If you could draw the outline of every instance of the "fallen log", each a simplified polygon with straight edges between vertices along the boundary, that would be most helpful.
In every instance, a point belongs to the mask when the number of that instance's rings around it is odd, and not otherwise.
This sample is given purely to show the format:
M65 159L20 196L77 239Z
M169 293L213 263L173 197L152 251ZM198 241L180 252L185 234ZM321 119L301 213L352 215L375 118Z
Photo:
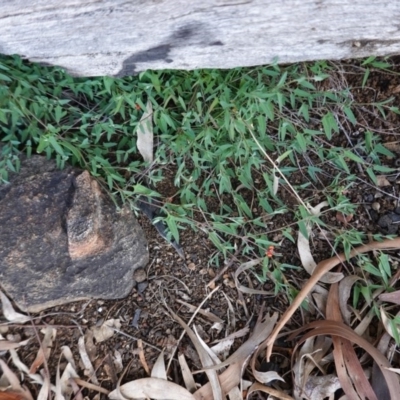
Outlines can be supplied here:
M198 2L183 0L103 0L89 0L84 2L76 0L39 0L32 2L20 0L2 0L0 8L0 54L18 54L32 61L63 67L75 76L121 76L132 75L147 69L172 69L227 68L267 64L276 60L282 64L309 60L354 58L372 55L380 56L400 53L400 2L388 0L376 2L368 0L205 0Z

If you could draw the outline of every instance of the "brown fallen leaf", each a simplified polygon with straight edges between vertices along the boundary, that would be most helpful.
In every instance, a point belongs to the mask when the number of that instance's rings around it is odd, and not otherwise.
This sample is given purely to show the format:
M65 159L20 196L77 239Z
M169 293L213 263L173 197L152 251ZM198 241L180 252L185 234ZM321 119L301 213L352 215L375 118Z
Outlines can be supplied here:
M400 305L400 290L399 290L389 293L382 293L379 297L378 296L379 300L388 302Z
M344 224L345 226L352 220L354 215L353 214L347 215L344 214L338 211L336 214L336 219L340 222Z
M255 382L249 389L247 395L247 397L251 394L257 391L260 391L268 394L280 400L294 400L293 397L292 397L281 391L261 384L259 382Z
M320 279L323 276L341 262L347 261L344 252L331 258L321 261L317 266L312 275L299 293L278 322L274 329L265 342L267 348L266 357L269 362L272 351L273 345L278 334L290 319L295 312L301 305L303 301L307 296L314 286ZM395 249L400 248L400 238L393 239L387 239L381 242L371 242L365 245L360 246L352 250L349 255L350 258L360 254L374 250Z
M388 370L391 366L387 359L370 343L365 339L355 333L351 328L340 322L328 320L321 321L316 321L311 323L306 326L299 329L296 332L289 336L288 340L292 340L301 332L310 329L297 343L293 352L293 356L298 348L306 339L319 335L327 335L340 337L346 339L364 349L374 360L380 369L388 387L391 399L397 399L398 393L400 393L400 384L396 375L396 374Z
M159 399L172 398L176 400L195 400L195 397L187 390L179 385L160 378L143 378L121 385L119 388L120 393L126 398L133 399L141 399L146 398ZM121 400L116 389L109 394L109 399Z
M334 336L332 337L334 348L333 352L336 368L341 385L346 394L350 399L354 397L367 398L370 400L378 400L375 393L366 377L360 362L350 341L339 337ZM339 294L338 283L331 286L328 297L326 314L326 318L343 323L339 303Z
M390 142L382 143L385 148L393 152L395 152L400 153L400 142L398 141L394 141L396 142Z
M53 341L56 335L56 329L49 326L45 330L45 334L43 340L39 349L36 357L30 368L30 373L35 373L42 364L49 359L50 354Z
M377 177L376 175L377 182L377 186L380 187L391 186L391 184L387 179L385 175L378 175Z

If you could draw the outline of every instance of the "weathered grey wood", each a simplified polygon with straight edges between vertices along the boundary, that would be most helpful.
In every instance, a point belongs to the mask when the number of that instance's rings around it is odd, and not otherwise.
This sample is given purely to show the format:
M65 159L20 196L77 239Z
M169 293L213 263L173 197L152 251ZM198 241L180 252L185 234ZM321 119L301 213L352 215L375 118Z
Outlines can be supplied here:
M0 54L18 54L33 61L62 66L75 75L87 76L106 75L118 76L130 75L149 68L160 69L230 68L240 66L250 66L271 63L276 57L281 63L320 59L337 59L359 57L370 55L388 55L400 53L400 0L203 0L199 1L177 0L86 0L39 0L32 2L24 0L1 0L0 5Z

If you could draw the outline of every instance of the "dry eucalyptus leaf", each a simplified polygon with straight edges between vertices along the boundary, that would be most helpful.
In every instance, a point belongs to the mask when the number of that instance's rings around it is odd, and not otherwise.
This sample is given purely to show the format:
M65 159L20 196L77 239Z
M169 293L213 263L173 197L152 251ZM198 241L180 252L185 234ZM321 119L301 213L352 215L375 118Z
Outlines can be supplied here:
M20 323L22 324L31 320L31 318L25 315L19 313L15 311L9 299L0 291L0 299L1 297L3 316L10 322L16 323Z
M243 272L257 265L261 262L261 259L255 259L240 265L235 272L234 276L236 288L239 290L244 293L251 294L271 295L274 294L273 291L268 291L260 290L249 288L243 285L239 282L238 276Z
M400 305L400 290L395 291L390 293L383 293L379 295L379 300L388 302Z
M53 341L56 336L56 329L49 326L47 326L44 331L44 337L42 341L41 345L38 351L37 355L30 368L30 372L31 374L35 373L42 364L49 359L51 351Z
M196 384L192 374L188 365L185 358L184 354L179 354L178 359L181 370L182 375L185 385L186 389L192 393L194 393L196 389Z
M377 177L376 175L377 181L377 186L380 187L391 186L391 184L387 179L385 175L378 175Z
M396 141L398 142L390 142L382 143L384 147L393 152L400 153L400 142Z
M384 325L386 331L392 338L396 338L400 333L400 327L397 327L399 326L395 324L391 324L390 320L387 315L386 312L382 306L380 308L380 313L383 325ZM397 329L397 336L393 331L393 329Z
M349 310L347 303L351 293L353 285L359 280L363 279L355 275L345 277L340 283L339 286L339 300L340 310L343 318L346 324L350 326L350 322L352 313Z
M145 162L149 163L153 162L153 129L152 116L153 112L151 100L148 100L146 106L146 107L137 127L136 134L137 132L137 147Z
M84 366L85 370L84 374L90 378L94 384L99 385L98 379L97 379L95 371L88 355L85 346L85 340L83 336L81 336L78 341L78 348L81 359Z
M345 226L352 220L354 216L353 214L347 215L343 214L343 213L338 211L336 214L336 219L340 222L342 222Z
M304 388L304 391L308 399L313 400L317 400L324 399L333 395L337 390L341 388L341 385L337 376L332 374L328 375L322 376L310 376Z
M132 399L141 399L145 398L169 400L195 400L195 397L186 389L172 382L163 379L155 378L144 378L129 382L119 387L119 391L125 398ZM116 389L109 394L109 399L114 400L122 400Z
M164 351L162 351L158 357L152 369L151 373L151 377L156 378L167 380L167 376L166 369L164 361Z
M307 272L312 275L317 265L312 255L310 247L309 239L304 236L300 230L298 233L298 240L297 245L302 265ZM327 272L320 280L321 282L331 284L340 281L345 276L341 273ZM329 205L327 201L319 203L316 207L309 207L310 213L314 216L319 216L321 213L321 209ZM306 228L308 233L308 237L310 237L311 229L310 223L306 223Z
M107 340L113 336L115 332L114 328L118 329L118 331L121 327L121 324L119 319L111 319L106 321L99 327L92 327L91 330L95 339L97 343Z

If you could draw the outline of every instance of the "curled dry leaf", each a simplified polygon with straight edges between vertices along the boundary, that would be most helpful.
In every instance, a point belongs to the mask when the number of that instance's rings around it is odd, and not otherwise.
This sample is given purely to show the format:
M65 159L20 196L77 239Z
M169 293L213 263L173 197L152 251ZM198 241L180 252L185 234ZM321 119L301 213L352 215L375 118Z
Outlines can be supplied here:
M172 382L163 379L153 378L144 378L129 382L119 387L119 391L125 398L132 399L140 399L147 398L156 399L191 400L195 400L195 397L186 389ZM121 398L115 389L109 395L109 399L114 400L120 400Z
M261 259L257 259L241 264L235 272L234 276L236 288L242 292L244 293L251 294L272 295L275 293L273 291L269 291L259 290L248 288L244 286L239 282L238 277L241 273L257 265L261 262Z
M85 346L85 340L83 336L81 336L78 341L78 348L81 359L84 366L85 370L84 374L90 378L94 384L99 385L99 383L95 373L95 371L88 355Z
M391 183L390 183L385 175L378 175L377 177L376 175L377 185L379 187L391 186Z
M10 353L13 364L14 365L18 368L18 370L24 373L29 374L29 368L20 360L16 351L12 349L11 351L10 349Z
M374 360L379 367L385 380L390 393L391 399L397 399L397 396L400 391L400 385L398 380L394 373L387 371L391 366L387 359L370 343L365 339L356 334L353 330L344 324L336 321L325 320L323 321L316 321L311 323L304 327L297 330L295 335L304 330L312 329L304 335L297 343L293 353L295 353L297 347L310 337L321 335L327 335L340 337L346 339L350 342L356 344L367 352ZM294 340L294 335L291 335L287 340Z
M306 223L306 228L308 235L307 239L300 230L298 233L298 240L297 245L300 257L301 262L305 270L311 275L312 275L317 265L312 255L310 247L309 238L312 230L310 223ZM320 282L331 284L340 281L345 276L341 273L335 273L329 272L320 278ZM327 201L323 201L315 207L309 207L310 213L314 216L319 216L321 213L321 209L329 205Z
M337 390L341 388L341 385L337 376L333 374L321 376L311 376L308 380L304 388L304 394L308 399L313 400L318 400L327 398L331 398Z
M275 380L279 380L285 382L285 381L277 372L273 371L262 372L257 370L253 370L254 377L255 377L257 381L264 384L268 384L270 382Z
M189 326L177 315L170 309L168 307L168 311L171 315L184 329L186 333L189 337L195 347L200 359L201 363L203 367L210 367L214 366L214 362L205 348L197 336ZM211 385L214 400L223 400L223 390L221 387L216 371L212 369L205 369L205 372L208 378Z
M258 382L255 382L249 389L247 395L247 399L253 393L257 391L260 391L268 394L279 400L295 400L290 396L282 391L273 388L268 386L263 385Z
M343 214L343 213L338 211L336 214L336 219L340 222L344 224L345 226L352 220L354 216L353 214L347 215Z
M196 384L192 374L188 365L185 358L184 354L179 354L178 358L179 364L181 368L181 371L185 385L186 389L192 393L194 393L196 389Z
M316 367L322 370L322 360L330 349L333 341L326 337L318 337L317 339L311 338L307 339L296 356L296 361L293 366L292 369L294 377L294 395L296 399L301 398L304 388L310 378L311 374Z
M95 339L97 343L107 340L113 336L115 332L114 328L119 330L121 328L121 324L119 319L110 319L106 321L99 327L92 327L91 330Z
M44 332L44 337L40 347L38 351L37 355L30 368L30 372L31 374L35 373L44 362L48 360L51 352L52 343L56 336L56 329L52 328L53 327L47 326Z
M359 280L363 279L355 275L345 277L340 283L339 286L339 302L341 314L346 324L350 326L351 313L347 305L348 300L350 296L353 285Z
M137 127L137 147L145 162L152 163L153 161L153 131L152 116L153 112L151 100L148 100L146 106L146 107Z
M0 351L4 351L18 348L19 347L26 345L28 342L29 344L30 339L25 340L20 342L14 342L6 340L0 340Z
M267 347L266 357L269 361L272 352L272 348L276 338L279 333L302 303L314 286L320 279L323 276L338 264L345 261L347 256L343 253L328 259L321 261L317 266L306 284L298 294L290 306L283 315L275 327L271 334L264 343ZM371 242L365 245L357 247L350 252L349 256L350 258L360 254L375 250L392 249L396 249L400 248L400 238L396 238L394 239L387 239L381 242Z
M230 339L228 339L220 341L219 343L211 347L212 352L217 355L224 355L224 359L227 352L228 354L234 342L234 339L232 338Z
M121 354L118 350L115 350L114 353L114 357L113 361L115 369L117 373L121 372L123 369L122 355Z
M396 304L400 305L400 290L395 291L390 293L383 293L380 295L379 296L379 300Z
M79 378L79 377L75 369L72 365L71 363L67 363L67 364L61 376L60 381L61 389L61 393L69 398L73 391L73 389L71 385L71 380Z
M364 372L359 359L355 351L351 342L345 338L340 338L336 336L332 336L333 346L333 354L337 375L341 386L346 395L350 398L367 398L370 400L378 400ZM326 313L327 319L342 323L342 317L339 304L339 293L338 284L334 284L330 288Z
M48 399L50 396L50 379L48 375L44 373L43 376L43 384L40 390L38 395L37 400L48 400Z
M20 323L22 324L31 320L31 319L32 318L22 314L15 311L9 299L6 297L2 291L0 291L0 299L1 297L3 316L10 322L16 323Z
M0 360L0 366L4 377L9 384L10 388L0 388L0 395L6 391L11 395L20 396L18 397L14 397L15 399L34 400L29 390L21 386L19 379L16 375L1 358Z
M380 313L382 321L383 324L387 333L394 339L400 335L400 329L398 325L393 323L392 325L391 321L386 314L386 312L382 306L380 308ZM396 333L392 330L396 329L397 331Z
M152 369L151 373L151 377L156 378L167 380L167 375L164 360L164 351L162 351L159 355Z

